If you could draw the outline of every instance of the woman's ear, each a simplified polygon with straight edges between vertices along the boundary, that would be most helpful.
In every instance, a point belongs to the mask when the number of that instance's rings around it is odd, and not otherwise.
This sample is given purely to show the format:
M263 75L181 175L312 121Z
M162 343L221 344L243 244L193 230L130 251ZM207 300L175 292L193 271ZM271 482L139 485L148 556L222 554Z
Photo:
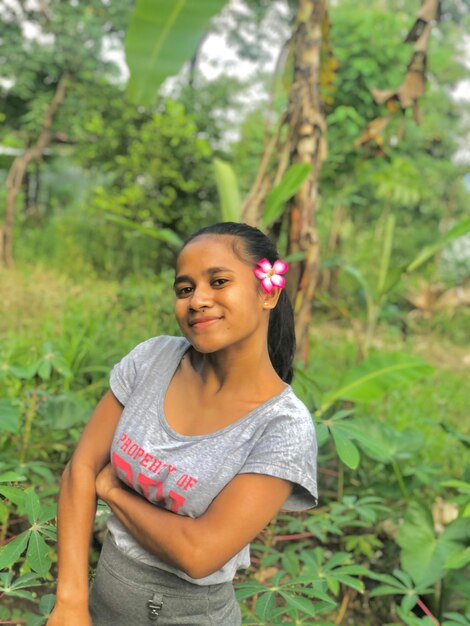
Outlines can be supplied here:
M281 292L281 288L275 288L269 294L264 292L263 299L263 309L274 309L279 299Z

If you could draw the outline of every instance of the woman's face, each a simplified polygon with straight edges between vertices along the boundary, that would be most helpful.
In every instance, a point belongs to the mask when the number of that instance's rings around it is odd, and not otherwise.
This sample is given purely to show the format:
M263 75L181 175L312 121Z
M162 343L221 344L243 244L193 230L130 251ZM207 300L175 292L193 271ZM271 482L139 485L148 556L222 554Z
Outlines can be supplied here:
M232 246L235 238L231 236L203 235L190 242L181 252L177 261L174 287L176 296L175 310L176 318L183 334L199 352L209 353L234 346L240 347L254 338L259 339L259 333L267 334L268 313L264 305L265 299L259 288L259 281L254 275L251 265L243 261L235 254Z

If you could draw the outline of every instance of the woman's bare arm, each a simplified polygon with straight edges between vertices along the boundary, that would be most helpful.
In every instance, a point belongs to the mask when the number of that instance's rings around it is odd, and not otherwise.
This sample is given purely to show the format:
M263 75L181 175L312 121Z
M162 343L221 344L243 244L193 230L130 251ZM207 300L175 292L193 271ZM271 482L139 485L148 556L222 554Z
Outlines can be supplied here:
M110 449L113 435L123 407L109 390L97 406L84 430L76 449L62 476L58 504L58 582L55 608L48 622L48 626L80 625L89 623L84 616L88 616L88 568L89 548L96 509L97 496L95 486L96 477L109 460Z
M106 501L114 513L133 536L149 551L164 561L179 568L194 578L201 578L209 575L221 567L247 544L254 539L280 509L292 490L292 483L282 479L260 474L242 474L235 477L221 492L202 516L196 519L178 515L155 506L137 494L128 490L113 473L112 467L108 464L97 478L97 491L100 497Z

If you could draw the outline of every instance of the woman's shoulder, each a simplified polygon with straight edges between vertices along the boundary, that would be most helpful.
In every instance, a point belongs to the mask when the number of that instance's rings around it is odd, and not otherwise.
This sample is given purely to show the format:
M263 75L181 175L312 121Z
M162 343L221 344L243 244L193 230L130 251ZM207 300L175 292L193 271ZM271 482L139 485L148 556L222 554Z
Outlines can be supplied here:
M302 431L314 431L313 420L311 413L305 404L298 397L292 388L288 385L276 398L265 407L265 417L268 417L265 424L275 428L288 431L294 428L297 432Z
M177 361L187 349L189 343L184 337L161 335L150 338L139 343L116 364L115 369L125 371L144 372L149 369L171 367L173 363Z
M286 408L293 412L297 415L312 420L311 413L305 404L296 394L291 386L289 385L286 390L283 400L282 406L286 409Z
M164 335L158 335L145 340L136 345L130 352L129 355L144 357L151 355L157 356L163 353L167 354L170 351L178 351L184 349L189 345L187 340L183 337Z

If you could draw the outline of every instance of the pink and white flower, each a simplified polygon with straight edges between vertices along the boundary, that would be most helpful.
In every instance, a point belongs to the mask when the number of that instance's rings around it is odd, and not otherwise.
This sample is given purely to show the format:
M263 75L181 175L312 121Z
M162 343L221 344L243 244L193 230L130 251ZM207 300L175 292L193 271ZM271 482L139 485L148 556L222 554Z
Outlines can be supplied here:
M264 258L259 261L253 271L257 278L261 280L262 287L266 293L271 293L275 286L281 289L285 286L285 278L280 274L284 274L288 269L288 264L284 261L280 259L276 260L273 265L265 258Z

